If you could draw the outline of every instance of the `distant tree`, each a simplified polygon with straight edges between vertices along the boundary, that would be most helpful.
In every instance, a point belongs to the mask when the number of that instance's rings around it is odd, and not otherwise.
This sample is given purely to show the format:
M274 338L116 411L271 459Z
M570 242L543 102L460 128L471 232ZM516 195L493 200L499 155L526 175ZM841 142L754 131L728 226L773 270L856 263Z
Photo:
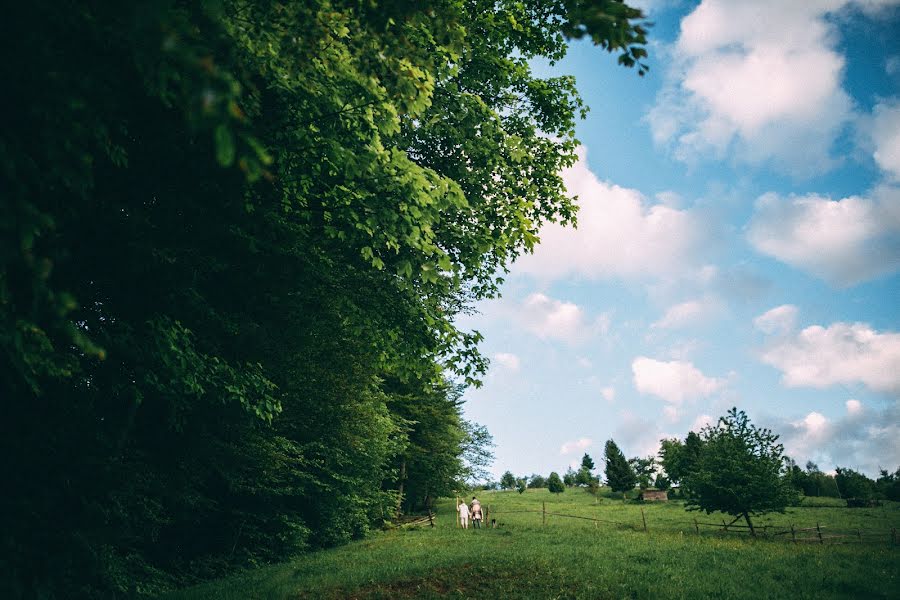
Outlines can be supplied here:
M875 482L863 474L852 469L847 468L837 467L836 472L835 481L842 496L848 500L848 505L855 505L859 506L868 504L875 497Z
M893 473L889 473L886 469L881 469L879 478L875 481L876 492L880 498L895 501L900 501L900 467Z
M623 498L625 492L633 489L637 482L637 476L621 451L612 439L606 441L605 452L606 467L605 472L607 481L612 490L616 492L623 492Z
M709 513L718 511L728 513L737 519L743 517L755 537L755 532L751 516L784 511L787 506L796 502L797 493L784 475L785 459L782 445L777 443L778 436L769 430L755 427L744 412L733 408L713 426L707 426L701 431L702 449L694 466L683 478L683 486L687 495L688 510L703 510Z
M543 488L547 487L547 483L546 478L538 474L534 474L528 478L527 488Z
M640 488L644 489L648 488L655 473L656 462L654 456L649 456L645 458L635 457L629 460L629 464L637 477L637 482Z
M581 469L586 469L590 474L595 468L595 464L591 457L586 453L583 456L581 464Z
M516 487L516 479L514 475L510 471L506 471L502 476L500 480L500 485L502 489L512 489Z
M671 482L675 484L680 484L683 477L692 470L702 447L702 441L698 434L691 431L684 442L677 439L667 439L661 440L659 456L661 460L661 464Z
M671 482L663 473L658 473L655 478L653 486L658 489L663 491L668 490L671 486Z
M575 476L575 485L579 485L586 486L590 485L595 479L591 472L587 468L581 467Z
M558 474L554 470L547 479L547 487L551 493L559 494L565 491L565 486L562 480Z
M570 466L563 476L563 483L568 487L574 486L576 482L576 473Z
M842 497L834 477L822 472L816 463L809 461L807 462L803 481L803 493L805 496L820 497L831 497L838 498Z
M519 494L523 494L526 490L526 479L524 478L520 478L516 480L516 490L517 490Z

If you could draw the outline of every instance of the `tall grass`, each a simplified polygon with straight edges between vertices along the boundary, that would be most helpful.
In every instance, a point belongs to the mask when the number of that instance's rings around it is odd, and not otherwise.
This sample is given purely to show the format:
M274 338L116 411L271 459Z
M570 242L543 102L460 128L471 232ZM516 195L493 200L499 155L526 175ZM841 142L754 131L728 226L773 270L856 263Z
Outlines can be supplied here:
M571 489L558 496L541 490L487 493L480 498L499 522L499 529L463 530L456 528L453 500L439 502L435 529L389 531L343 547L302 556L293 562L262 569L170 595L171 600L270 598L808 598L897 598L900 587L900 554L889 542L854 544L802 544L708 533L695 534L693 518L679 503L641 505L608 499L597 500L582 490ZM900 506L893 504L876 509L792 508L787 514L761 518L774 524L815 525L816 521L835 527L886 528L900 526ZM542 514L512 511L541 511L545 502L548 512L596 517L621 525L550 516L542 526ZM648 532L643 532L642 507L647 520Z

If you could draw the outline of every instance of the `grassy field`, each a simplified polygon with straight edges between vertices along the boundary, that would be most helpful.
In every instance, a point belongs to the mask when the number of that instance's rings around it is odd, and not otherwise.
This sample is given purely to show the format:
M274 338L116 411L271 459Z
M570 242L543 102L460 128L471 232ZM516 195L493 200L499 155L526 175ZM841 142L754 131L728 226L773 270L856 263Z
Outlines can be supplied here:
M169 595L168 600L228 599L405 598L900 598L900 548L890 545L890 528L900 528L900 504L868 509L846 509L829 505L791 508L786 515L772 515L760 520L760 525L807 527L824 524L824 531L880 531L882 537L844 538L825 543L790 543L784 536L759 539L702 528L698 536L692 521L718 522L722 516L689 514L679 503L639 505L605 498L598 501L582 490L570 489L557 497L543 490L485 493L481 499L501 525L496 529L458 530L452 499L439 503L435 528L389 531L350 545L304 556L290 563L265 568ZM545 502L548 512L603 519L606 523L550 515L542 526L542 514L518 511L541 511ZM643 530L642 507L648 530Z

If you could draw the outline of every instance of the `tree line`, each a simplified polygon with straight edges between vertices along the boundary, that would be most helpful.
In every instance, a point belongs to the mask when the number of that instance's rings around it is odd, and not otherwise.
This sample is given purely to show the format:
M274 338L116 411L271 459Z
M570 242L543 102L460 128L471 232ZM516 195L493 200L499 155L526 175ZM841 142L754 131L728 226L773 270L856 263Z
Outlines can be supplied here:
M569 39L586 38L643 74L646 51L640 12L617 0L437 0L388 2L239 0L64 3L36 0L6 5L0 24L0 45L12 59L0 63L5 121L0 134L0 377L2 479L9 490L0 499L0 596L52 598L150 596L166 589L362 536L399 513L416 510L480 473L490 458L490 435L461 416L461 386L476 385L485 368L477 332L457 329L454 319L497 292L506 264L533 248L544 222L574 223L576 208L558 173L575 161L574 122L585 110L571 77L540 78L531 73L530 59L562 59Z
M900 467L893 473L883 469L876 481L851 468L837 467L834 475L825 474L813 462L808 462L804 471L785 453L778 435L768 429L755 426L744 412L734 408L715 423L704 427L699 433L692 431L683 439L661 439L658 456L626 458L614 440L607 440L604 450L606 485L624 499L634 488L668 490L675 485L674 492L684 499L687 509L726 513L745 521L751 532L755 534L752 517L773 512L784 512L787 507L800 504L802 496L831 496L845 499L848 507L871 506L883 500L900 501ZM502 477L498 486L503 489L517 488L521 494L529 487L547 487L551 493L563 493L567 487L582 486L597 495L601 478L593 474L594 460L585 452L578 472L570 468L562 479L553 471L547 479L537 474L527 478L517 478L508 470Z

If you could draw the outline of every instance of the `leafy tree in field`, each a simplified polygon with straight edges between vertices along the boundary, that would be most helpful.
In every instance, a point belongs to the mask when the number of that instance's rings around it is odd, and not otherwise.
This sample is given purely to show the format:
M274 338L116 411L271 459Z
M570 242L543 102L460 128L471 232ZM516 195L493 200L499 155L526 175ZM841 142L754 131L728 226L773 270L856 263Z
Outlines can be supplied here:
M848 505L865 505L873 499L875 494L875 482L863 474L848 468L836 467L835 481L842 497L848 499Z
M546 478L538 474L534 474L528 478L528 488L543 488L547 487L547 482Z
M881 468L879 476L875 483L877 493L883 498L892 501L900 501L900 467L893 474Z
M605 450L605 456L606 466L605 471L607 483L614 492L622 492L624 498L624 493L633 489L637 483L637 476L624 455L612 439L606 441Z
M581 465L581 469L586 470L591 474L595 468L595 464L592 458L586 453L582 457Z
M707 426L701 431L702 449L691 471L684 475L682 482L687 498L688 510L703 510L709 513L717 511L728 513L737 519L743 517L755 536L751 516L784 511L786 507L796 502L797 494L784 474L785 462L782 445L777 443L778 437L767 429L760 429L754 426L744 412L733 408L713 426Z
M523 494L526 490L527 487L525 478L520 478L516 480L516 489L519 494Z
M549 476L546 481L548 490L552 493L556 494L561 493L565 491L565 486L563 481L558 474L554 470Z
M635 457L629 460L628 463L634 473L635 473L639 487L643 489L649 488L655 472L656 462L654 456L650 456L645 458Z
M563 476L563 483L568 487L574 486L576 482L576 473L570 466L566 472Z
M667 439L661 440L659 454L662 466L671 482L675 484L680 484L684 476L692 470L702 448L702 440L698 434L691 431L683 442L677 439Z
M655 478L653 483L653 487L657 489L665 491L671 487L671 483L669 479L663 473L658 473Z
M39 583L44 597L151 597L180 585L360 537L394 513L399 503L415 509L462 480L481 478L490 455L487 431L461 419L455 382L476 386L487 365L477 349L481 334L456 328L456 317L479 300L495 296L506 264L534 248L543 223L574 223L576 208L558 172L576 161L575 121L585 110L572 77L540 78L531 71L532 60L561 60L568 39L587 38L643 74L646 41L641 12L615 0L564 1L508 0L360 2L314 0L290 3L242 0L113 2L32 0L4 6L0 43L13 59L0 62L7 119L0 131L0 447L0 481L17 482L16 493L0 495L0 526L5 546L0 597Z
M500 485L502 489L512 489L516 487L516 479L514 475L510 471L506 471L502 476L500 480Z

